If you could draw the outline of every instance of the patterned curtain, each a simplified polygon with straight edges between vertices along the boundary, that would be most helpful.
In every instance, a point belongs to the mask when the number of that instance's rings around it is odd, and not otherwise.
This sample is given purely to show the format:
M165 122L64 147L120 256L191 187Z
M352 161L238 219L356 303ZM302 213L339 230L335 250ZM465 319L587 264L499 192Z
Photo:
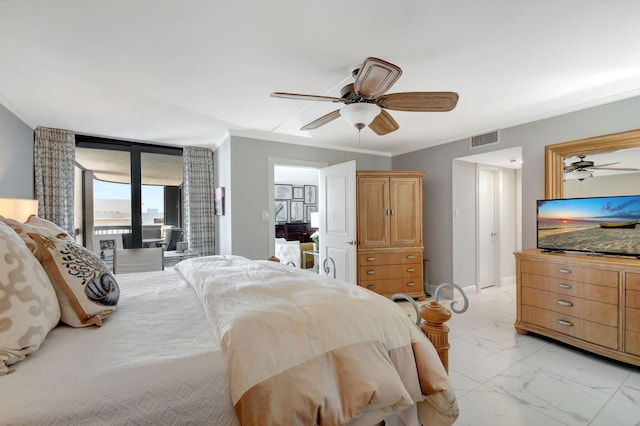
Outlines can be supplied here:
M35 196L39 203L38 216L56 223L70 235L74 237L74 171L75 149L75 133L70 131L39 127L35 129L34 152L34 176Z
M184 203L184 226L189 248L197 251L201 255L214 255L215 244L214 235L214 185L213 150L205 148L187 147L183 149L184 171L183 197Z

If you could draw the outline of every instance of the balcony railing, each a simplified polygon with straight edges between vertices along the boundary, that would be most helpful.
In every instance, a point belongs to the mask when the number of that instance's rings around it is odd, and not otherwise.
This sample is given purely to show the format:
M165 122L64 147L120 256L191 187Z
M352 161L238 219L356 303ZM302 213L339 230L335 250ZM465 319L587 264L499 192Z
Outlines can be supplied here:
M112 234L129 234L133 231L130 225L110 225L108 226L94 226L93 230L93 234L97 235Z

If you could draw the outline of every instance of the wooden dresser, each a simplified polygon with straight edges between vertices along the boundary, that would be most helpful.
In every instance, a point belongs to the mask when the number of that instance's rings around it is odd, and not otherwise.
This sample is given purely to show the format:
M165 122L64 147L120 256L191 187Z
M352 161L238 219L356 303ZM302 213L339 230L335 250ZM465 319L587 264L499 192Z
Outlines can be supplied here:
M517 315L515 326L517 332L523 334L534 332L607 357L640 366L640 260L632 258L543 253L539 250L532 249L515 253L517 281Z
M395 293L403 293L422 300L426 299L423 288L422 193L422 171L357 171L357 263L357 284L389 297Z

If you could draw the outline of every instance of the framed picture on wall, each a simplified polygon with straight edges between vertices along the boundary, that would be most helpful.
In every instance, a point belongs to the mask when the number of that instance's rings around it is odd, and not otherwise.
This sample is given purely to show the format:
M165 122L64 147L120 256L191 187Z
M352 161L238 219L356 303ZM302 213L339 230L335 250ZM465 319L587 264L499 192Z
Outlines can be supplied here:
M316 212L317 210L317 206L315 205L305 205L305 220L306 222L310 222L311 220L311 213Z
M290 206L290 221L293 222L300 222L304 221L304 205L303 201L291 201Z
M304 203L307 204L316 204L316 193L317 187L314 185L305 185L304 188Z
M302 187L293 187L293 197L291 197L295 200L303 200L304 198L304 188Z
M274 187L274 199L281 200L288 200L292 199L293 193L293 187L292 185L282 184L275 184Z
M275 222L288 222L289 206L289 201L283 200L276 200L275 205L274 214Z

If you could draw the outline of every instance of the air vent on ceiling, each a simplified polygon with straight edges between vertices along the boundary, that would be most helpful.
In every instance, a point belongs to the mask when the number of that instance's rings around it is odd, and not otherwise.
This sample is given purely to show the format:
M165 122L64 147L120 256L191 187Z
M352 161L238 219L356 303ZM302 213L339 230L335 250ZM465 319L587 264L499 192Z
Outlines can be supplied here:
M498 130L484 134L471 137L470 144L470 148L476 148L482 146L499 143L499 131Z

